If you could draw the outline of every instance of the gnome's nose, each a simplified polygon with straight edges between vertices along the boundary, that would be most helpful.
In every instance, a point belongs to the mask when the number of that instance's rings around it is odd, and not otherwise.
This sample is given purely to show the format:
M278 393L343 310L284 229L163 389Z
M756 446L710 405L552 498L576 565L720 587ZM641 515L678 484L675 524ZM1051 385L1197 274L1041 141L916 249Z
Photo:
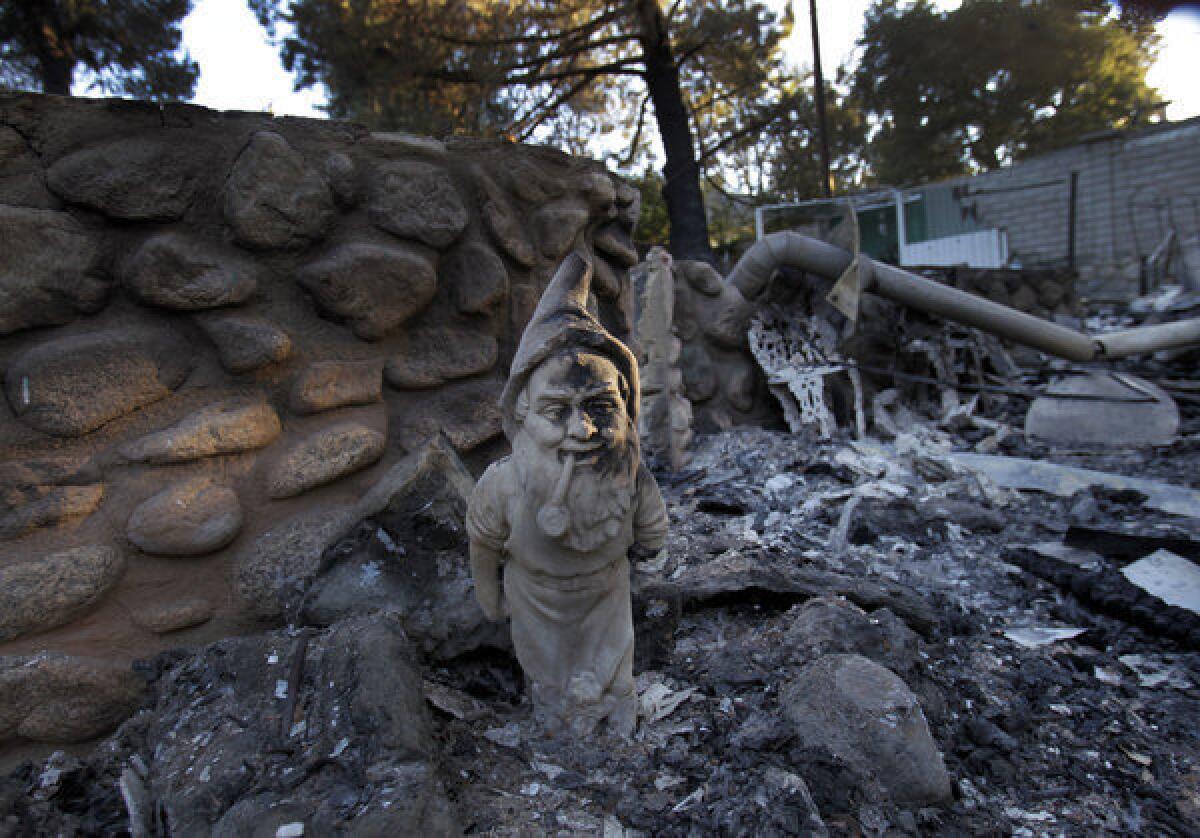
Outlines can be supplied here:
M571 438L581 441L586 441L591 439L596 433L596 427L586 413L575 409L572 413L568 426L568 433Z

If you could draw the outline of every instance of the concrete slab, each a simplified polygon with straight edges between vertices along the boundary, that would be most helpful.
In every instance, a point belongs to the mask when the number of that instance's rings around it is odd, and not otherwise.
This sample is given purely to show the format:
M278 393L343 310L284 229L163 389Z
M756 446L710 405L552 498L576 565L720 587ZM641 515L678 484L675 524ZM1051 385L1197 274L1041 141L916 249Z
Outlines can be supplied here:
M1136 447L1172 444L1177 437L1180 425L1180 414L1174 400L1163 390L1150 382L1124 373L1095 372L1060 378L1049 385L1045 394L1033 400L1026 417L1026 435L1057 445L1080 445L1102 447Z
M951 460L984 475L1001 487L1020 490L1040 491L1062 497L1069 497L1079 490L1098 485L1114 489L1134 489L1147 497L1146 505L1169 514L1200 518L1200 490L1193 489L1141 478L1135 478L1087 469L1022 458L979 454L967 452L953 452L948 455Z

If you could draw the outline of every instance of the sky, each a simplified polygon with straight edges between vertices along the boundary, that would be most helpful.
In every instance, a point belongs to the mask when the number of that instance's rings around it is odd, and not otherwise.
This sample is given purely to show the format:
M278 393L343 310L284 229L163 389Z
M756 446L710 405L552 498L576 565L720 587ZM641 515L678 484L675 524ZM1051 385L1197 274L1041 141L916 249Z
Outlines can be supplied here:
M183 23L184 44L202 71L193 102L220 110L272 111L277 114L323 117L319 107L326 99L322 90L293 91L294 79L281 66L278 49L267 42L266 34L247 7L246 0L196 0L193 10ZM1176 10L1158 27L1163 40L1158 60L1149 74L1149 80L1169 101L1167 116L1174 121L1200 115L1200 11ZM826 77L833 79L839 66L851 60L869 0L818 0L822 62ZM787 46L792 61L798 66L811 66L812 57L807 0L777 0L772 4L781 9L786 2L793 3L797 23ZM936 4L947 8L959 5L945 0Z

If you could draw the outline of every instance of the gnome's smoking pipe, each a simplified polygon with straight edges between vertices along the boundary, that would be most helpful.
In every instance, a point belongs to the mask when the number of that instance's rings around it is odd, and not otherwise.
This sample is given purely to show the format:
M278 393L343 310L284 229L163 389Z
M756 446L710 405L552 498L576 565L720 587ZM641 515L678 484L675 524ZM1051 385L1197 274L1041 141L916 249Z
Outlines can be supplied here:
M569 513L566 507L565 503L576 461L574 452L567 452L564 461L562 470L548 502L537 512L537 522L544 533L553 538L558 538L565 534L569 525Z

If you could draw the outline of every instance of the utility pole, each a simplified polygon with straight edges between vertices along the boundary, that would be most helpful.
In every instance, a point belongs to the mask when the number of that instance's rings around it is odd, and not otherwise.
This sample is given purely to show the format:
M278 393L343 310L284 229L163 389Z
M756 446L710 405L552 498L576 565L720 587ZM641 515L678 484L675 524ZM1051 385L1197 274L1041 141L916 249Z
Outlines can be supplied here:
M815 89L822 172L821 183L823 196L829 198L832 193L828 131L826 115L824 82L821 59L816 0L809 0L811 27L814 61Z

